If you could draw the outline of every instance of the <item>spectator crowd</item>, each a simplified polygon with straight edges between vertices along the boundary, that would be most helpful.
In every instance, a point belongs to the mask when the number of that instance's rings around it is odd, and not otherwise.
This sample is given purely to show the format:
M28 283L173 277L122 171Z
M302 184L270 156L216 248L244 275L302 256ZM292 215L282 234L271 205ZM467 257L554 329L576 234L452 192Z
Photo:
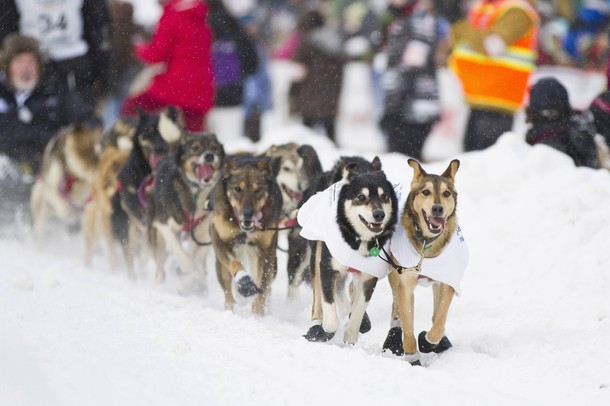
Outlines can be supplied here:
M585 112L572 109L566 89L557 79L544 78L532 84L532 74L539 66L554 65L610 73L609 52L610 1L594 0L353 0L157 0L163 11L155 27L142 27L135 22L133 4L126 0L35 1L27 0L0 0L0 153L9 157L26 173L36 174L46 142L64 125L83 121L110 128L119 117L134 118L140 111L155 112L172 105L178 108L187 131L220 131L212 113L224 109L237 113L241 134L255 142L261 139L263 115L273 107L269 64L274 60L289 60L293 66L288 100L290 115L337 143L336 126L345 64L364 61L370 68L374 101L380 106L376 119L387 142L387 149L422 160L422 148L429 134L442 117L437 69L447 66L460 81L469 110L463 146L464 151L482 150L493 144L501 134L512 129L516 112L525 110L529 127L526 142L547 144L570 155L577 165L599 167L601 163L595 148L598 142L610 143L610 93L602 93Z

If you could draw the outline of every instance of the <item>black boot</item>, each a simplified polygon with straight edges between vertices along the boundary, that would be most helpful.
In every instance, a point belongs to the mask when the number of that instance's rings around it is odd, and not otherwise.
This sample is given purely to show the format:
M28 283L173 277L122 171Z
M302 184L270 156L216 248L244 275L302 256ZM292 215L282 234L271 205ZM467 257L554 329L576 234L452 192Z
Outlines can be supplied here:
M385 340L382 348L384 352L389 350L389 351L398 356L402 356L404 353L402 337L402 328L398 326L394 327L391 327Z
M448 338L444 335L438 343L434 344L429 342L426 337L426 331L422 331L418 337L418 343L419 351L423 353L428 353L432 352L437 353L441 353L447 350L452 347L452 345Z
M323 329L322 325L318 324L311 326L307 333L303 337L312 342L326 342L332 339L335 333L331 333L327 332Z

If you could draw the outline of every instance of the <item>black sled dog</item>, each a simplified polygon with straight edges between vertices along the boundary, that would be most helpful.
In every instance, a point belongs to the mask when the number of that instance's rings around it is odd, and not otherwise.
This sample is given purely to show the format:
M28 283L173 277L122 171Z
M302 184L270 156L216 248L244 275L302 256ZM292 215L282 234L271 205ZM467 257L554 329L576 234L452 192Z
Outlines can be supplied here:
M176 143L180 138L182 130L178 123L178 113L173 107L164 112L156 114L141 113L133 137L133 145L127 160L118 175L118 183L117 191L112 198L112 209L111 222L113 235L121 244L126 261L129 279L136 279L134 264L138 242L146 236L148 226L146 210L146 195L154 183L152 172L159 162L169 153L170 145Z

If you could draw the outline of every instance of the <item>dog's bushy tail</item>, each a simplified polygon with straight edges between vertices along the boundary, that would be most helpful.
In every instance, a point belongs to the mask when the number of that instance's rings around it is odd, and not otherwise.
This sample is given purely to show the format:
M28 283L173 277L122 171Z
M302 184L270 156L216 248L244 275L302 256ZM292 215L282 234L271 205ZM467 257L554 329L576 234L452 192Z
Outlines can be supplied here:
M115 193L112 198L112 206L111 225L113 236L123 245L127 245L128 235L129 220L128 215L123 208L121 204L120 193Z

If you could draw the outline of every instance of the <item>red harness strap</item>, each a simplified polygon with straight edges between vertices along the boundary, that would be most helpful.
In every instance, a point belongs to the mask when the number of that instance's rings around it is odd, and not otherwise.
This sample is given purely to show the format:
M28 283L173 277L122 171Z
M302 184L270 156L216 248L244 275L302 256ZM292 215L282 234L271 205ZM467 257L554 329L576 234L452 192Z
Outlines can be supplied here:
M183 231L188 232L186 233L191 232L194 228L202 222L204 221L207 216L207 213L202 215L202 216L195 218L187 211L185 211L186 221L185 225L183 227Z
M84 205L80 205L71 198L71 192L75 182L78 181L78 178L72 174L66 173L62 179L62 181L59 186L59 192L63 199L75 210L81 212L84 210ZM84 202L84 204L88 203L93 200L93 194L91 193Z
M285 229L297 227L298 225L297 219L287 219L283 221L278 225L278 228L287 228Z

